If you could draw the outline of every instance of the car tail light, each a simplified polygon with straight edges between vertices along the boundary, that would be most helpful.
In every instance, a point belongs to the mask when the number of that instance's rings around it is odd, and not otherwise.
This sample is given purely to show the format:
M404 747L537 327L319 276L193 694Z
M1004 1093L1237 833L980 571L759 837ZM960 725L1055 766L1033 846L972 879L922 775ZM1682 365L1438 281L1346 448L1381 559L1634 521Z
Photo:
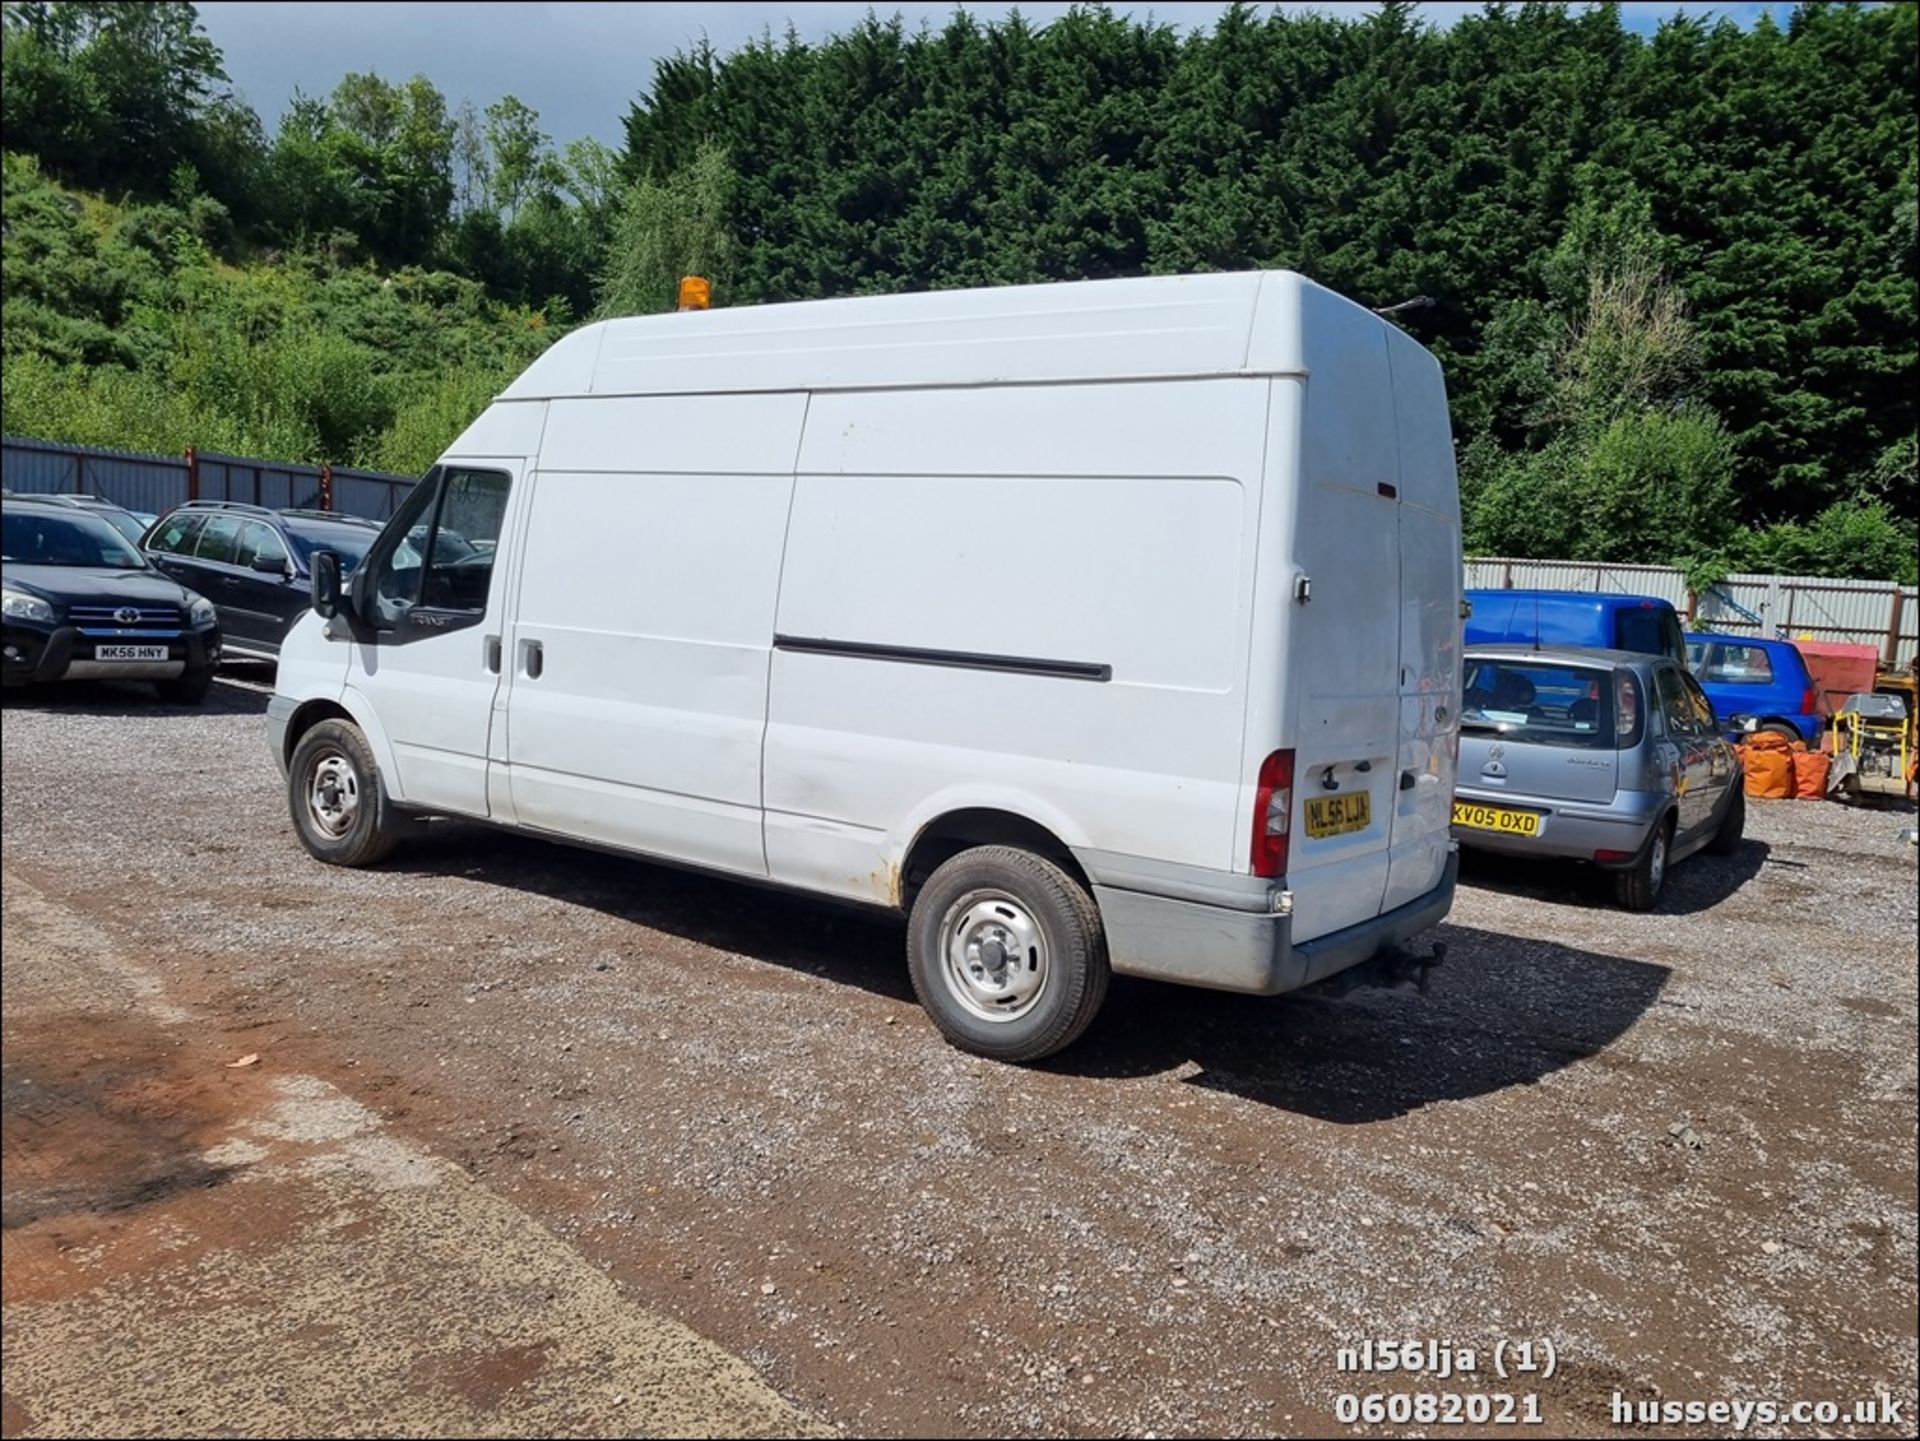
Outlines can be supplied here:
M1630 672L1617 669L1615 677L1616 731L1619 744L1624 747L1637 738L1639 730L1638 703L1638 689Z
M1608 849L1597 849L1592 854L1592 861L1606 863L1621 863L1630 861L1634 859L1635 853L1631 851Z
M1289 856L1289 836L1295 751L1287 749L1273 752L1261 764L1258 775L1254 812L1251 857L1253 874L1262 877L1279 877L1285 874Z
M1816 709L1817 699L1815 690L1811 687L1807 687L1803 691L1800 708L1800 714L1809 715L1814 713Z

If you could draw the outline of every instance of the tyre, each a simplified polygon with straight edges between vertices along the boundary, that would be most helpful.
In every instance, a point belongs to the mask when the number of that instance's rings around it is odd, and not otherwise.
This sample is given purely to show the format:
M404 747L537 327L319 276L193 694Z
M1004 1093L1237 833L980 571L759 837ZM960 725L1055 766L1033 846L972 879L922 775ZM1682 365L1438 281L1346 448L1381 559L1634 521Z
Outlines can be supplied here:
M1615 876L1616 901L1622 908L1635 911L1649 911L1656 905L1664 887L1673 827L1670 822L1662 822L1633 866Z
M396 811L388 798L371 751L362 732L350 722L335 719L318 722L299 739L289 764L288 791L291 819L303 845L318 860L346 867L368 866L386 857L413 824L410 818Z
M188 671L176 678L155 683L155 689L162 700L171 704L196 705L204 702L210 690L214 674L212 666L196 671Z
M1061 867L1033 853L1008 846L984 846L962 852L940 866L916 895L909 917L908 960L915 994L942 1034L956 1047L997 1060L1016 1063L1035 1061L1067 1046L1085 1031L1104 1001L1110 976L1104 936L1096 906L1085 888Z
M1744 831L1745 807L1744 780L1736 778L1727 808L1713 837L1708 843L1706 849L1713 854L1724 856L1734 854L1739 849Z

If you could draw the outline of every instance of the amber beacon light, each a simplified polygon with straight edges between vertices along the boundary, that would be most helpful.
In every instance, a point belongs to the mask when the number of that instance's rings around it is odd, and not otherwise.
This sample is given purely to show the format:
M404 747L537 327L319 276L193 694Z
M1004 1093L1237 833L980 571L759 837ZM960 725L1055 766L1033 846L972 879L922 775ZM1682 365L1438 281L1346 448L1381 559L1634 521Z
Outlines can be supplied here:
M682 311L693 310L704 310L710 307L711 293L711 283L706 277L689 275L682 278L679 283L678 298L678 309Z

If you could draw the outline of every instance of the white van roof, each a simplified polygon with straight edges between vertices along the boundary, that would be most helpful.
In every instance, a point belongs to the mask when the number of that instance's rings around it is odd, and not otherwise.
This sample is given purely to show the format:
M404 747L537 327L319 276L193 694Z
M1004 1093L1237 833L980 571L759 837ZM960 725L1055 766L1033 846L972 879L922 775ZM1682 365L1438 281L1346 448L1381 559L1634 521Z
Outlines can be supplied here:
M594 395L759 392L1305 373L1303 317L1328 303L1376 318L1295 273L1275 270L938 291L672 313L603 321L574 330L544 353L500 395L502 400L533 400Z

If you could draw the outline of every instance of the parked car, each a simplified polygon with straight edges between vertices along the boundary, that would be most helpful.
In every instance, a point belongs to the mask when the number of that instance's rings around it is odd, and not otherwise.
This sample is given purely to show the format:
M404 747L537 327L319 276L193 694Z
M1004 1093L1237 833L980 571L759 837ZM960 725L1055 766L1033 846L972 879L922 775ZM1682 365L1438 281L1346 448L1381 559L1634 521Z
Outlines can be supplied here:
M40 498L8 497L1 512L0 573L4 575L4 684L12 686L72 679L153 680L163 699L191 704L204 700L222 649L216 610L209 601L155 570L105 518L90 510Z
M1813 746L1819 740L1827 710L1811 673L1797 646L1792 641L1707 633L1687 633L1688 666L1713 704L1728 737L1736 739L1771 730Z
M1514 856L1573 858L1615 872L1616 898L1626 909L1649 910L1659 899L1670 866L1704 847L1725 855L1737 849L1744 827L1744 780L1738 756L1723 737L1711 703L1687 668L1663 656L1618 650L1470 646L1465 654L1458 784L1453 805L1454 834L1463 845Z
M235 502L191 501L169 512L145 534L143 550L155 566L209 596L218 608L229 652L268 658L276 657L288 627L310 604L312 556L321 549L339 556L343 571L350 572L380 532L376 522L322 511L269 509Z
M92 495L48 494L40 498L56 503L89 511L98 515L109 523L134 545L138 546L147 528L155 517L149 515L144 517L112 502Z
M1094 1017L1113 971L1264 995L1292 991L1437 923L1451 904L1457 860L1449 832L1460 674L1461 555L1453 450L1440 367L1405 331L1292 273L1264 271L858 298L611 320L573 330L508 387L412 492L343 589L327 556L315 562L315 611L287 635L267 725L300 842L320 861L366 865L389 851L414 813L449 813L906 912L911 982L939 1029L956 1045L1008 1061L1033 1060L1069 1044Z
M1614 649L1669 657L1684 665L1686 653L1682 624L1672 604L1658 597L1545 590L1472 589L1465 593L1471 608L1463 634L1467 645L1509 644Z

